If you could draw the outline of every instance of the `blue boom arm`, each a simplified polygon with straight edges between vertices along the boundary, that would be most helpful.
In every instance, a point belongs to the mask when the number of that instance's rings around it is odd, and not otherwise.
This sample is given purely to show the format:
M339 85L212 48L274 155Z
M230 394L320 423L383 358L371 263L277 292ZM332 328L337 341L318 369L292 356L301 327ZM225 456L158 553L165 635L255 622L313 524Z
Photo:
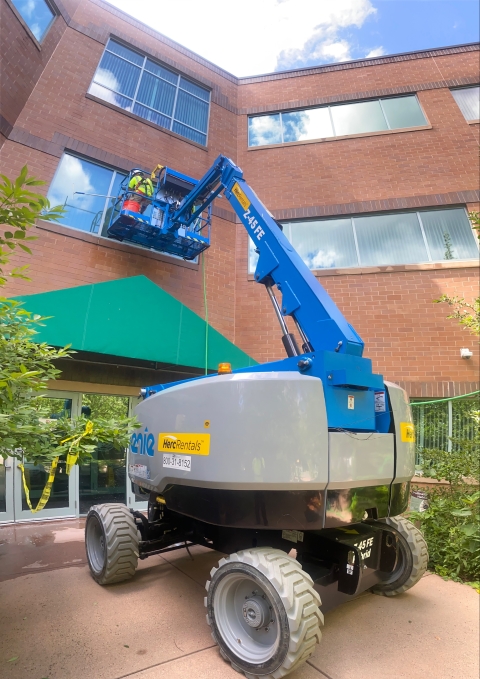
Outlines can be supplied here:
M364 342L349 323L292 246L271 214L244 180L242 170L224 156L219 156L212 167L184 199L177 210L171 216L169 229L174 233L181 227L188 228L222 191L230 203L255 244L259 257L254 280L265 285L272 301L283 331L283 341L288 356L294 356L300 353L293 336L288 331L283 317L292 316L301 337L304 353L325 350L362 357ZM280 308L272 289L275 284L282 295L282 300Z

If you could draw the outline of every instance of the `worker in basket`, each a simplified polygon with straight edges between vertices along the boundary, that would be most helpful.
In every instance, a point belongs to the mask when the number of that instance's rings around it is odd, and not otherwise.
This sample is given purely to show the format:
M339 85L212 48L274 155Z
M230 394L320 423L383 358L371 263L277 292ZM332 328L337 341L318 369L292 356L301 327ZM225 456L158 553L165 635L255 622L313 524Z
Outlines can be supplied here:
M139 212L143 213L150 203L147 199L152 198L154 190L152 180L148 177L143 176L143 171L139 169L134 169L130 180L128 184L128 199L124 205L124 209L128 209L135 212ZM134 192L133 194L129 192Z

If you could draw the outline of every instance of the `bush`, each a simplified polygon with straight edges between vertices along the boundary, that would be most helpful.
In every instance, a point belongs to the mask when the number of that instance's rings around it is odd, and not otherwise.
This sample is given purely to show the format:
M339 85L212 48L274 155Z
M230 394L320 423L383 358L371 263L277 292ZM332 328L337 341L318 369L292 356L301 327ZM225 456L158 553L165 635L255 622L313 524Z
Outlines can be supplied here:
M411 519L418 521L428 544L430 569L439 575L453 580L472 583L478 587L480 579L480 495L479 450L480 436L477 428L474 438L464 440L452 439L452 450L448 452L440 449L430 450L423 450L422 470L425 476L447 482L448 486L440 486L427 491L429 507L426 511L413 513ZM478 413L474 413L473 417L478 425Z

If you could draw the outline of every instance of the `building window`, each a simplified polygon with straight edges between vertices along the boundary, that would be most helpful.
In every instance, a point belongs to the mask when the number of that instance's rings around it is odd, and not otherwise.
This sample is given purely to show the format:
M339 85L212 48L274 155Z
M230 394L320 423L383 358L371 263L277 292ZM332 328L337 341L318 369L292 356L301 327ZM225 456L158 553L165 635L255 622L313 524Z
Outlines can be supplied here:
M44 0L10 0L17 10L38 42L42 41L53 21L56 16L48 3Z
M250 117L248 121L248 143L250 147L318 139L422 126L428 124L416 96L410 95L386 99L380 99L329 106Z
M105 236L113 206L115 200L106 196L118 196L120 185L126 174L77 157L65 152L61 159L47 196L52 205L63 205L66 211L65 215L59 220L61 224L90 233ZM83 194L98 194L96 195L81 195Z
M478 246L464 207L443 209L361 215L352 217L295 222L287 222L283 224L284 233L310 269L315 270L321 269L399 265L456 260L478 259ZM249 271L254 272L258 258L253 242L249 239Z
M91 94L202 145L206 145L208 124L210 95L209 91L146 57L110 39L100 62L89 90Z
M451 91L454 98L464 116L467 121L478 121L480 118L480 86L474 86L476 87L471 87L452 90Z
M47 195L51 205L62 205L65 209L65 215L57 222L66 226L103 237L108 238L107 230L109 225L113 208L121 189L121 183L128 174L76 156L66 152L61 159ZM150 204L143 214L148 219L151 215L152 207ZM151 249L138 244L129 243L132 247L144 249ZM183 258L161 252L164 256L179 259ZM198 263L198 257L192 260L192 263Z

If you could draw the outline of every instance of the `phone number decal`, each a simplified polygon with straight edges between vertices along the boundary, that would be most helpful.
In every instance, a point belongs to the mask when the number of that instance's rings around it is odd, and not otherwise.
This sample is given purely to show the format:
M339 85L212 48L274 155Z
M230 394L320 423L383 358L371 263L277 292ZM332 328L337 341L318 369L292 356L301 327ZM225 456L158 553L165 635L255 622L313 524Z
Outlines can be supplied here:
M176 469L182 471L191 471L191 456L168 454L163 454L163 467L166 468Z

